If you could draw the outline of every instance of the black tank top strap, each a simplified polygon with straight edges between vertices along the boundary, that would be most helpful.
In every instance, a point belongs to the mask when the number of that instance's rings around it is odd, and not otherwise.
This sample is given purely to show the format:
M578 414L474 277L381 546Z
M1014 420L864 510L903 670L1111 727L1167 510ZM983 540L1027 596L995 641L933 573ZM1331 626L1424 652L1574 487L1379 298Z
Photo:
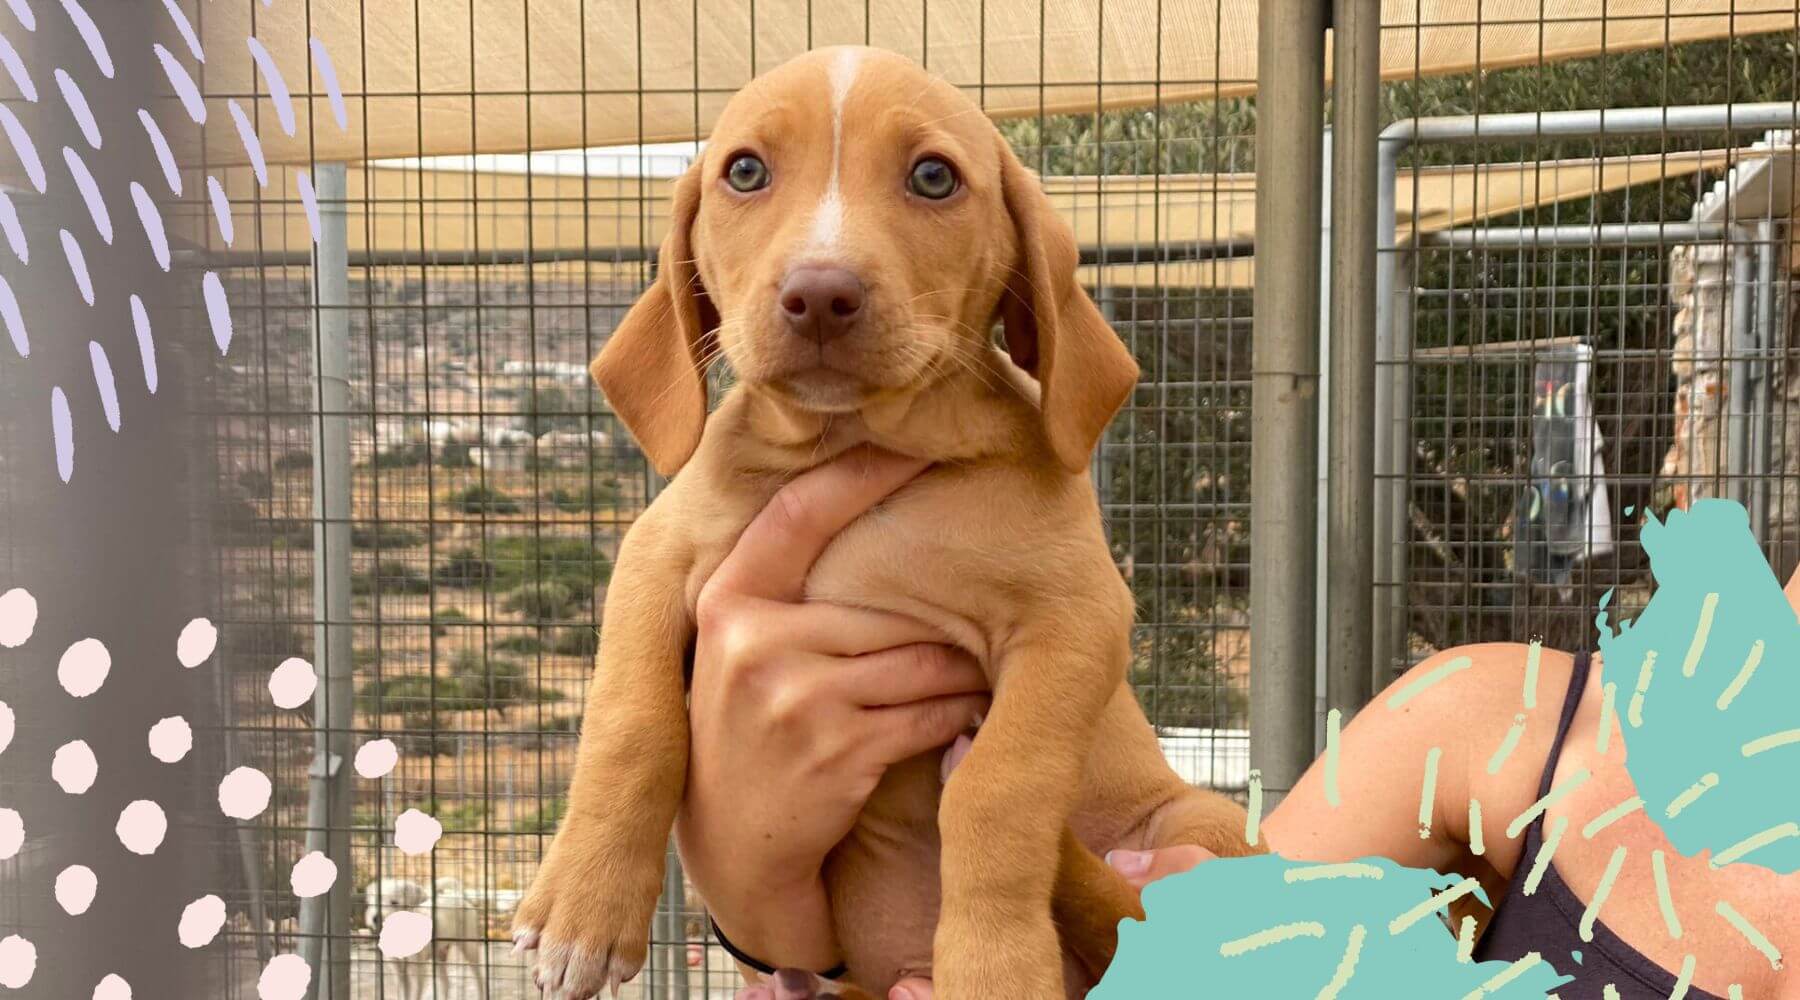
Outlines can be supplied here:
M1551 790L1562 748L1580 704L1582 693L1585 689L1591 662L1590 652L1583 650L1574 656L1569 683L1562 706L1555 737L1550 749L1540 781L1537 797L1541 798Z

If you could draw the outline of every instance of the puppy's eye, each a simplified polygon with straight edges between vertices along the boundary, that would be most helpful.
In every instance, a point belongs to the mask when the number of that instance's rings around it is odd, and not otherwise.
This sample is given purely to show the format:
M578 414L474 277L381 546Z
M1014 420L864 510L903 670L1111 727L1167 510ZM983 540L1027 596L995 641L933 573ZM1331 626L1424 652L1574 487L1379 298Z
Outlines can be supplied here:
M915 164L909 177L908 186L914 193L930 200L940 200L948 197L958 189L958 180L954 169L943 160L935 157L926 157Z
M746 154L737 157L731 161L726 174L727 183L735 190L744 193L749 193L767 187L770 181L770 173L766 165L758 157Z

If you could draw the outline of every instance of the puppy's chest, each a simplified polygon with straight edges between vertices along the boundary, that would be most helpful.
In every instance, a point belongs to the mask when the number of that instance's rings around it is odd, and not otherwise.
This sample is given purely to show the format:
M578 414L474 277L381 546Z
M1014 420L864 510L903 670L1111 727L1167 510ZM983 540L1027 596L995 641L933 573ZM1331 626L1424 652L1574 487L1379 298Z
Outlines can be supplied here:
M939 470L913 481L838 533L815 560L806 575L805 599L903 614L939 630L947 640L984 657L996 636L1014 625L1020 603L1012 597L1024 582L1018 566L1031 564L1032 554L1022 549L1021 535L1046 532L1021 532L1016 518L999 518L995 502L981 503L984 477L959 470ZM730 554L743 530L766 504L779 484L745 484L713 500L704 516L691 518L693 561L685 592L691 612L702 587Z

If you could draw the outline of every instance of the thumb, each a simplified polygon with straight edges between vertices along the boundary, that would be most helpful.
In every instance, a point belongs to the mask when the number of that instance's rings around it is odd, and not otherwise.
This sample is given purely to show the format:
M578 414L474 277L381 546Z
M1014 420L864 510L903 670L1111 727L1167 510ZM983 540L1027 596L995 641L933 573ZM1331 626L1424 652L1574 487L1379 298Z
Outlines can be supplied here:
M1164 877L1188 871L1206 861L1216 859L1216 855L1199 846L1182 844L1151 851L1113 850L1106 855L1105 861L1123 876L1136 888L1140 890L1150 883Z
M888 992L888 1000L932 1000L934 994L932 980L914 977L901 980Z

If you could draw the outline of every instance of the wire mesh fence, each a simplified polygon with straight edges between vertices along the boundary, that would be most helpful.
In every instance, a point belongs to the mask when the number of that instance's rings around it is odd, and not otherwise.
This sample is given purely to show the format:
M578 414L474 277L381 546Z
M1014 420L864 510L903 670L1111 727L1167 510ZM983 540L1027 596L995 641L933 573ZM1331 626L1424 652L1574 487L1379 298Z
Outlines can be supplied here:
M1255 226L1255 183L1253 69L1239 53L1251 4L1005 3L634 5L569 1L531 14L502 3L260 6L190 11L204 34L206 18L303 18L301 38L349 15L355 29L336 50L354 138L323 157L311 118L312 147L262 180L229 155L190 172L191 191L216 184L227 209L189 200L190 259L222 274L241 344L212 381L211 418L224 770L250 762L274 779L271 808L222 837L218 861L231 921L222 973L228 996L252 996L263 960L325 935L356 996L402 995L403 969L443 996L534 996L527 966L504 946L509 917L561 817L610 569L621 537L661 484L589 380L585 366L650 277L667 219L666 184L695 154L691 142L746 77L814 44L867 41L904 50L981 99L1077 230L1084 283L1138 359L1144 378L1095 456L1094 473L1117 561L1139 601L1132 680L1173 764L1190 782L1241 791L1248 773L1251 384ZM1711 127L1411 144L1397 164L1392 341L1379 375L1389 389L1376 581L1398 626L1373 653L1377 673L1456 643L1541 637L1563 647L1585 644L1601 594L1629 613L1651 585L1637 532L1646 519L1710 494L1743 498L1782 571L1792 562L1799 477L1787 419L1793 315L1793 133L1726 123ZM1386 4L1384 119L1793 101L1800 96L1800 20L1776 4L1733 18L1717 6L1660 0L1575 18L1534 3ZM277 709L267 676L286 657L322 661L347 636L350 745L392 740L399 762L381 779L352 778L351 807L323 813L323 826L349 835L350 921L308 927L289 879L322 819L308 808L349 760L319 764L317 708ZM636 996L729 996L738 974L706 930L701 901L673 867ZM475 943L397 963L378 956L370 924L406 907L432 912L438 943ZM412 809L436 818L443 837L428 855L402 851L395 826ZM206 100L256 99L257 80L195 67ZM345 404L322 406L321 365L333 339L343 344ZM490 69L484 32L500 22L519 64ZM344 227L340 288L327 280L325 244L335 216ZM636 54L626 70L597 64L601 38ZM348 485L347 513L322 514L330 484ZM323 185L334 163L345 163L341 196ZM680 80L644 53L679 55ZM328 425L348 434L343 453L326 447Z

